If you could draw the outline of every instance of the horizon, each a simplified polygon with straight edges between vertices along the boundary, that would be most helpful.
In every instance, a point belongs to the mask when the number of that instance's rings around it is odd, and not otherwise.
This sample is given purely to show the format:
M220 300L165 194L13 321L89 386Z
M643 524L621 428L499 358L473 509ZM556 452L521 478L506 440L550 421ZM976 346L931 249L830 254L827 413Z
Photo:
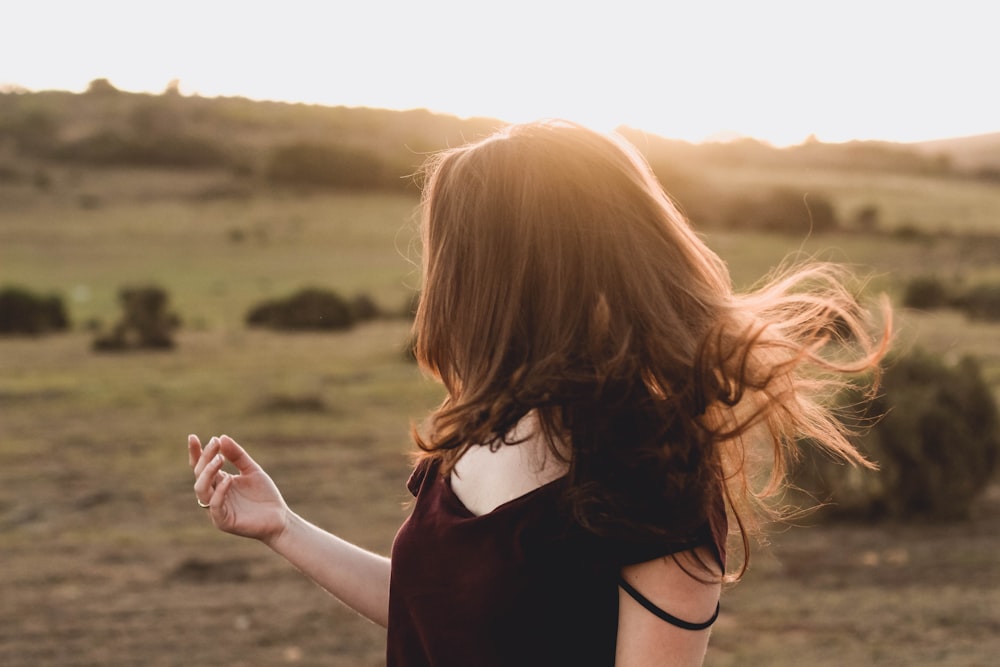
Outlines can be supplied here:
M77 3L67 0L36 0L3 12L9 30L0 45L0 86L81 92L91 80L105 78L122 91L157 94L176 79L183 95L397 110L420 109L461 117L488 117L511 123L560 116L606 132L624 126L695 144L738 135L781 147L801 144L812 136L827 144L858 140L917 143L1000 132L1000 98L989 85L1000 51L987 10L972 0L954 0L946 12L896 0L876 4L847 0L832 8L809 7L791 0L764 0L751 6L739 2L663 3L650 8L639 0L621 0L611 7L556 1L539 6L524 0L509 0L486 11L457 0L427 0L419 5L384 1L342 8L339 4L289 0L279 8L254 2L175 0L169 8L112 0Z
M780 145L763 138L726 131L700 139L692 139L664 134L643 127L621 124L611 128L596 128L606 131L613 131L625 128L657 136L667 140L687 142L693 144L727 143L745 140L753 140L779 149L799 146L811 141L827 144L859 142L879 142L906 145L958 140L1000 135L1000 126L997 130L968 134L943 136L909 141L900 141L874 138L864 139L847 139L840 141L826 141L812 134L795 143ZM315 106L330 108L341 107L405 113L411 111L426 111L433 114L456 117L460 119L481 118L503 122L526 122L534 119L516 121L478 114L469 116L419 106L406 108L392 108L367 105L330 104L318 102L257 98L240 95L205 95L198 92L186 92L182 90L178 93L185 98L220 99L244 99L253 103L266 103ZM81 95L86 93L87 85L75 90L55 88L30 89L18 83L0 82L0 94L29 94L62 93ZM169 81L159 90L128 90L117 85L109 77L96 77L88 81L106 80L118 91L125 94L160 96L176 81Z

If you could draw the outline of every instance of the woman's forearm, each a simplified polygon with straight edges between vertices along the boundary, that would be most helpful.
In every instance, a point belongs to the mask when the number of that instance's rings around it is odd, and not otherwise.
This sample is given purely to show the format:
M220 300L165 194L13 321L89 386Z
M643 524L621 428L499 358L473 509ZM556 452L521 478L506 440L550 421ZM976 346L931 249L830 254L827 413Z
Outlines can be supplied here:
M286 529L266 544L336 598L363 616L384 627L388 621L388 610L390 559L365 550L311 524L294 513L290 513Z

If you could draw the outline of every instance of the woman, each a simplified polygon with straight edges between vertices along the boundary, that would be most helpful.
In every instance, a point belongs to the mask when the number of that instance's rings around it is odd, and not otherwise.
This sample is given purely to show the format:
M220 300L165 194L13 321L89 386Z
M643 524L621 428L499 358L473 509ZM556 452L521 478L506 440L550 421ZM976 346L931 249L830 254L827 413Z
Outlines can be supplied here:
M703 660L723 581L740 577L726 574L727 514L742 537L744 553L763 499L778 490L796 443L807 441L851 462L869 465L845 438L839 422L818 401L853 374L875 367L885 351L886 335L876 342L867 335L862 311L830 266L803 267L748 295L734 294L724 263L693 233L636 151L625 143L564 121L513 126L476 143L440 153L429 164L423 202L423 289L415 323L417 361L447 388L447 398L414 436L421 453L408 485L417 501L393 544L391 559L367 552L309 524L290 510L267 475L232 438L188 439L196 495L219 529L262 540L343 602L388 629L388 665L698 665ZM227 459L240 471L234 477L221 469ZM770 481L757 488L763 470Z

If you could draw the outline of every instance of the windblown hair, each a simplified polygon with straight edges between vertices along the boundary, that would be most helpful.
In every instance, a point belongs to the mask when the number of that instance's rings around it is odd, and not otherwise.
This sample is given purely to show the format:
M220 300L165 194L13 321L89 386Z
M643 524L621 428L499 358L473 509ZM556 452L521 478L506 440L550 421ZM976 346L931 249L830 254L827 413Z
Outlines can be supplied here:
M710 519L724 496L748 551L747 534L758 526L764 499L778 493L799 443L808 441L849 462L871 466L848 441L843 424L823 403L855 375L876 367L887 349L888 327L873 338L867 314L848 290L843 270L829 264L809 264L790 269L749 294L735 294L725 264L696 234L666 194L639 153L626 142L561 120L511 126L481 141L439 153L427 164L422 213L423 287L414 325L416 357L423 368L444 383L448 396L415 439L427 456L440 457L446 473L470 446L509 446L508 433L532 409L554 455L569 459L569 497L578 523L597 534L635 539L664 533L683 534Z

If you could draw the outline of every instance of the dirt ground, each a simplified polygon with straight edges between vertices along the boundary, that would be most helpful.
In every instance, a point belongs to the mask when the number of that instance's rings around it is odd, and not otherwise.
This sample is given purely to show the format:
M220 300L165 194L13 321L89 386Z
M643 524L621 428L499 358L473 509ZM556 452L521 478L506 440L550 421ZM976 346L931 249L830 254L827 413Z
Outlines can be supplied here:
M138 533L107 546L80 536L135 530L146 512L141 499L78 486L68 503L55 484L50 497L36 496L33 505L5 505L2 517L3 567L0 576L0 665L381 665L384 632L355 616L258 545L196 529L174 544ZM707 665L993 665L1000 649L1000 490L995 488L972 522L948 526L826 527L794 528L778 536L744 581L725 595L723 615L714 632ZM194 524L201 518L186 489L179 489L168 506ZM19 474L7 466L2 475L8 480Z
M394 407L409 390L415 403L428 403L411 371L388 353L334 348L322 338L295 338L295 350L283 339L263 335L228 341L208 332L188 337L177 354L126 358L96 358L75 338L0 343L0 665L11 667L47 665L323 665L361 667L383 665L384 631L355 616L258 543L216 533L194 501L183 440L187 432L211 433L239 421L246 443L278 482L290 504L310 520L374 551L386 553L405 512L408 443L405 418ZM994 485L975 507L971 520L944 525L833 525L789 528L773 535L770 547L758 550L744 581L725 593L706 663L709 667L814 665L993 666L1000 654L1000 485ZM316 358L320 353L339 358L308 387L331 406L323 412L275 413L261 399L285 394L246 392L246 386L263 386L282 366L308 367L287 357ZM357 333L356 344L382 349L403 330L373 328ZM227 355L254 361L238 368ZM222 379L210 364L231 369ZM225 403L233 385L243 392Z

